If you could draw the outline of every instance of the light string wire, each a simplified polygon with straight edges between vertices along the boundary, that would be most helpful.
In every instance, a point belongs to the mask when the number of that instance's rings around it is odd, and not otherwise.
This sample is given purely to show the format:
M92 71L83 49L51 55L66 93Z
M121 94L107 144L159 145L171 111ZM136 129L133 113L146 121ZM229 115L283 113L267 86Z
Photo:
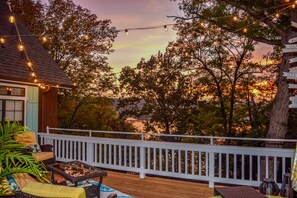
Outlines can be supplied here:
M177 25L179 23L170 23L168 24L161 25L142 27L138 27L119 29L115 31L118 32L125 32L127 35L128 31L143 30L150 30L164 28L167 32L167 28L171 26ZM260 21L272 16L276 14L280 14L284 11L291 7L296 5L297 3L297 1L294 2L290 2L279 5L273 6L264 9L258 10L261 11L269 10L281 7L286 6L286 7L271 14L261 19L260 20ZM18 35L0 35L0 36L5 38L10 37L19 36L23 37L27 37L36 36L32 34L20 34ZM215 17L211 18L212 20L222 18L232 18L236 16L222 16L220 17ZM250 24L236 30L233 32L237 32L253 25L254 24ZM47 36L51 36L55 34L45 34L43 35L39 35L39 37L43 37L44 38ZM85 36L89 34L87 33L86 33Z
M17 35L19 42L19 46L18 46L21 53L23 52L25 54L27 63L27 67L29 67L30 71L30 76L34 78L34 83L36 83L41 89L45 89L46 87L50 87L50 85L45 85L45 83L40 82L37 75L35 70L34 69L33 63L31 61L28 54L26 47L24 46L24 42L23 42L21 37L22 37L19 31L18 24L17 26L17 21L14 13L11 7L11 6L10 2L7 2L9 9L11 13L11 16L9 17L13 17L10 22L13 23L17 33ZM57 87L59 87L58 84Z

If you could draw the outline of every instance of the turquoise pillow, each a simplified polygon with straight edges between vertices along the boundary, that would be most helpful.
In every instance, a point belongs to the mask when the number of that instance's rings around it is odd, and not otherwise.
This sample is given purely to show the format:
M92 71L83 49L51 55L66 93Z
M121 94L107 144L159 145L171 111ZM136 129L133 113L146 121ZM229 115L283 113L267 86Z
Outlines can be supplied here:
M40 145L38 144L33 145L24 147L29 150L33 153L40 153L41 151Z
M9 184L9 186L12 192L19 191L20 191L20 189L17 183L12 175L8 176L7 175L7 180Z

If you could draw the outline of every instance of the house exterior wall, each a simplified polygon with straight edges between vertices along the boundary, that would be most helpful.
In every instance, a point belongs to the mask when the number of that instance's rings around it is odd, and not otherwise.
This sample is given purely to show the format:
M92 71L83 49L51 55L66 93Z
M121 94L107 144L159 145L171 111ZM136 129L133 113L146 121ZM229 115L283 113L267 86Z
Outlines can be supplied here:
M6 83L0 82L0 86L5 86L10 87L21 88L25 89L25 94L26 95L22 96L0 95L0 100L4 101L23 101L24 106L23 107L23 125L28 127L30 131L34 131L38 132L38 96L39 88L35 86L26 85L14 83ZM4 121L5 117L3 117Z
M41 132L46 132L46 128L47 126L52 127L57 127L57 89L52 87L49 91L44 92L40 91L39 94L39 125L38 130Z

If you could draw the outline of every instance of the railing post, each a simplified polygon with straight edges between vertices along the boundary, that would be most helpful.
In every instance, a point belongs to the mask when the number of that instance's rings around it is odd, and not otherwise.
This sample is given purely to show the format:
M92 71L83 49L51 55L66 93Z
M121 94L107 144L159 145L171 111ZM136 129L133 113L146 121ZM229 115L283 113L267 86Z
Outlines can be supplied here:
M214 152L213 147L209 153L209 167L207 167L209 170L209 188L214 188L214 178L215 180L214 175L215 165Z
M49 134L49 126L47 126L46 129L46 133Z
M86 150L87 156L87 160L85 161L92 163L93 163L95 158L94 157L94 152L95 154L94 149L94 143L87 142L87 152Z
M143 145L144 141L144 136L142 133L141 137L142 145L141 143L140 150L140 178L143 179L145 178L144 168L145 166L145 150Z
M211 136L211 140L210 145L213 145L214 143L213 136Z

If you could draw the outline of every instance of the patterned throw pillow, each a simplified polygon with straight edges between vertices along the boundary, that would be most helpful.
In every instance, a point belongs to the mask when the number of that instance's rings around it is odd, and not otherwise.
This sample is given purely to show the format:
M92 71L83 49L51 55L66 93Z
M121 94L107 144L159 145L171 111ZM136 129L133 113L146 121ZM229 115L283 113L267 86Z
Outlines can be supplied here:
M8 176L7 175L7 180L9 184L9 186L12 192L17 191L21 190L20 189L17 183L12 175Z
M33 153L40 153L41 151L40 145L39 144L35 144L35 145L26 146L25 148L29 150Z

